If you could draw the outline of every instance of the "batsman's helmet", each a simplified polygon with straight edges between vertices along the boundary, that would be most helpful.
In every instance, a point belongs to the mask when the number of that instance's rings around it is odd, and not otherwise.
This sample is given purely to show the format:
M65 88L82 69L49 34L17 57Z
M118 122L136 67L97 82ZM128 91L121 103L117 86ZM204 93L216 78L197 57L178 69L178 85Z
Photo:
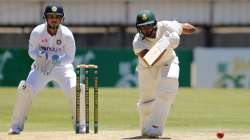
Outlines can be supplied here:
M156 29L157 22L156 18L153 12L149 10L144 10L142 11L137 14L136 23L136 27L139 33L143 35L144 36L145 36L142 32L140 28L140 27L147 26L152 26L156 31L157 27Z
M64 11L62 6L60 5L52 4L48 4L45 9L44 13L44 17L47 18L47 15L52 14L59 16L64 17Z

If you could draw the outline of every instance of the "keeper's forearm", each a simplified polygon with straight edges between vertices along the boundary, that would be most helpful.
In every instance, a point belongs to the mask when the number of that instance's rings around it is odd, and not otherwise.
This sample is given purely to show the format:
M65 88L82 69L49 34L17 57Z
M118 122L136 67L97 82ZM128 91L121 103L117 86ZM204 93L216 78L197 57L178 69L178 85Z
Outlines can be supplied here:
M34 60L36 60L39 54L39 50L33 50L29 49L28 52L29 56Z

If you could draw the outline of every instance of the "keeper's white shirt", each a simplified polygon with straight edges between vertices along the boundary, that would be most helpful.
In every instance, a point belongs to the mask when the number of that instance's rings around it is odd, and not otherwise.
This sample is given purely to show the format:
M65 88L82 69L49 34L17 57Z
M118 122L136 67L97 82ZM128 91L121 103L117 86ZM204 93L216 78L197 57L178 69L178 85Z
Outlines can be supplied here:
M35 27L31 33L29 41L29 55L32 59L36 60L37 56L38 58L39 51L46 50L48 53L48 58L51 59L52 54L58 54L56 55L62 56L62 60L59 66L57 67L64 67L69 68L67 67L72 67L72 63L74 59L75 55L75 48L76 50L74 38L72 33L67 27L60 24L56 35L52 36L48 33L47 28L47 23L45 23L39 25Z

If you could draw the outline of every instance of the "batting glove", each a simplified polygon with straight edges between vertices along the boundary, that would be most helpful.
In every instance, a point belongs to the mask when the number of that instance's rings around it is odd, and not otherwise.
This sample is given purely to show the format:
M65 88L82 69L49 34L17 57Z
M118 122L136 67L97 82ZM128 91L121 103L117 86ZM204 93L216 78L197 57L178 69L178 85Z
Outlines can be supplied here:
M180 36L175 32L171 32L171 33L167 31L165 34L165 37L166 35L169 39L170 45L171 48L175 49L179 44L180 40Z

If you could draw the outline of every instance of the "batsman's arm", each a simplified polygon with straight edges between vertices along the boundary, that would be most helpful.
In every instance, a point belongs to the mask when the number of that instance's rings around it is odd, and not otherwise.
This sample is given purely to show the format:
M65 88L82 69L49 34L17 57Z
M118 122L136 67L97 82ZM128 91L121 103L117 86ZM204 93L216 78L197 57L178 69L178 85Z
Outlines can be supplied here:
M188 23L184 22L186 23L181 23L177 21L163 21L162 23L165 25L163 26L167 28L167 31L172 32L176 32L180 35L182 34L186 35L191 34L194 32L195 32L196 29L195 28L192 24Z
M188 23L181 23L182 27L182 34L187 35L194 33L196 30L196 29L192 24Z

